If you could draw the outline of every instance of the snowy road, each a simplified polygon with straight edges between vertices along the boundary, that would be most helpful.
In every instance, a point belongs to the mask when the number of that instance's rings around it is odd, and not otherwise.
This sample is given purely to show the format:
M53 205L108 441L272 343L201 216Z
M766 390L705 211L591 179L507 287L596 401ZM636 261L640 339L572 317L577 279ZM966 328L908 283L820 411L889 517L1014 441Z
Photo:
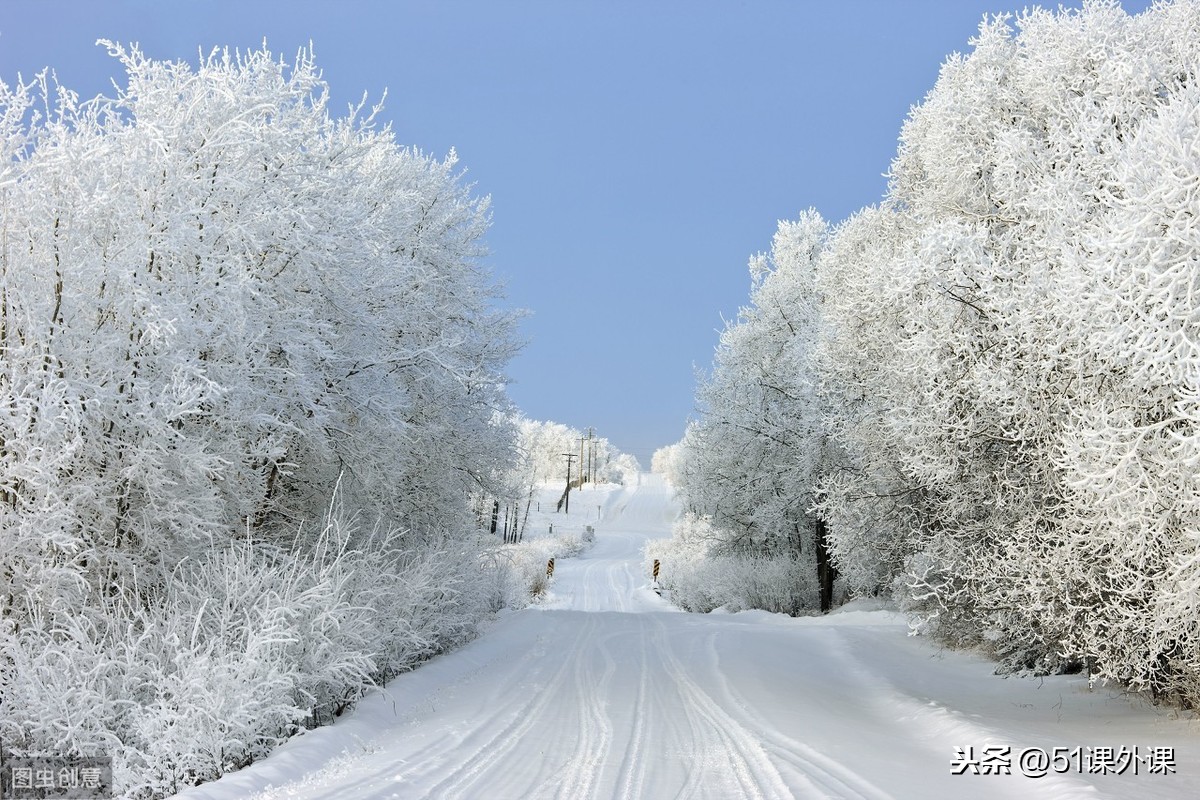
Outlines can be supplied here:
M643 476L641 485L608 495L595 546L587 555L558 563L553 598L542 606L506 616L477 641L389 684L389 694L368 698L349 718L290 742L268 760L185 795L216 800L257 795L274 798L734 798L990 798L1184 798L1200 787L1200 733L1196 723L1137 706L1115 692L1089 689L1076 677L1001 680L983 660L908 637L903 622L886 611L857 610L799 621L760 613L689 615L674 610L649 590L641 566L641 547L648 537L667 536L675 511L669 489L655 477ZM1088 773L1088 762L1038 779L1020 774L1015 758L1025 748L1136 747L1144 754L1156 745L1174 747L1176 774L1110 774ZM1011 746L1013 775L951 774L956 747L972 748L977 756L990 746Z

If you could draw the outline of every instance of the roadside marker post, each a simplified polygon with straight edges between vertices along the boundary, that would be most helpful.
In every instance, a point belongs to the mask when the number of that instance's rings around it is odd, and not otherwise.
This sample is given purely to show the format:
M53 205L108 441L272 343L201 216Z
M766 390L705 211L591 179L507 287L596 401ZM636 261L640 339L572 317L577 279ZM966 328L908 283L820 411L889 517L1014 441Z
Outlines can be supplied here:
M546 570L547 577L552 577L554 572L555 559L553 557L548 560L547 565L547 572Z

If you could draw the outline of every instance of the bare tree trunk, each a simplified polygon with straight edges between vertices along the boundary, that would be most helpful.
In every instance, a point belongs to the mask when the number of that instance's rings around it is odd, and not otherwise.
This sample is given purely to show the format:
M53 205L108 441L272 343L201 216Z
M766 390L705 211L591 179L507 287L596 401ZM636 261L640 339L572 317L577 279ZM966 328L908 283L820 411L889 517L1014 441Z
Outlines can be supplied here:
M524 514L517 536L518 543L523 538L523 534L526 527L533 499L534 491L534 484L531 483Z
M826 527L824 521L818 519L815 524L814 539L818 581L820 594L820 609L822 613L827 612L831 609L833 600L833 585L837 575L837 571L829 553Z

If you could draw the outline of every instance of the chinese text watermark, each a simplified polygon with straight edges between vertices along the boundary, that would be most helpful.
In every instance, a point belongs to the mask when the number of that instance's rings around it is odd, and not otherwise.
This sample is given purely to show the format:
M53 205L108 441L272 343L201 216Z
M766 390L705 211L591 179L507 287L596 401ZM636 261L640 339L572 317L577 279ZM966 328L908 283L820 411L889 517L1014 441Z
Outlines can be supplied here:
M1164 775L1176 773L1175 753L1173 747L1158 746L1145 748L1122 746L1027 748L1016 750L1008 746L988 746L977 751L974 747L955 747L955 755L951 762L951 774L997 775L1018 773L1027 777L1040 778L1052 773L1066 773L1108 775Z
M0 798L7 800L42 800L46 798L82 799L87 798L112 798L113 792L111 758L101 757L14 756L6 753L0 763Z

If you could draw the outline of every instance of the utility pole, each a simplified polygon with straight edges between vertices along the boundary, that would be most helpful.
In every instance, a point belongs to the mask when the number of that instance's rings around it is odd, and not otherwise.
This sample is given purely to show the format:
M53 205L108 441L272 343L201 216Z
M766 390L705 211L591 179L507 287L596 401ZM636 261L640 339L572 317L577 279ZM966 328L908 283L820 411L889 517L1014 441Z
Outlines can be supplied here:
M588 433L588 443L587 466L588 482L595 484L595 475L593 463L593 458L594 448L593 439L594 429L589 426Z
M569 496L571 485L571 466L573 461L577 456L573 453L564 453L563 456L567 458L567 479L566 490L564 496L565 507L564 512L569 514Z
M580 445L579 450L580 470L579 468L580 489L582 489L585 477L584 474L584 442L585 440L582 436L579 440Z

